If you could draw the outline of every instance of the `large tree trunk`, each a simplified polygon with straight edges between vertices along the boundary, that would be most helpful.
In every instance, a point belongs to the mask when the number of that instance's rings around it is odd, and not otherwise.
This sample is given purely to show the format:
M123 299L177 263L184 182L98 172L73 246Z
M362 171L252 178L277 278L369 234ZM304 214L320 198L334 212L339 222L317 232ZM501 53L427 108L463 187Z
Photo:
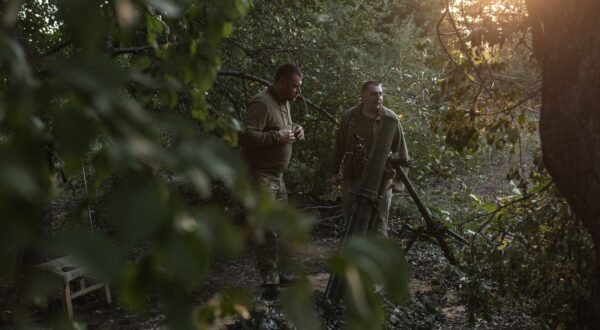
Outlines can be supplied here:
M582 221L590 233L595 245L597 261L600 261L600 18L600 0L526 0L533 27L534 52L542 66L542 105L540 127L543 158L546 167L578 218ZM600 324L600 267L597 267L587 319L587 328L597 328Z

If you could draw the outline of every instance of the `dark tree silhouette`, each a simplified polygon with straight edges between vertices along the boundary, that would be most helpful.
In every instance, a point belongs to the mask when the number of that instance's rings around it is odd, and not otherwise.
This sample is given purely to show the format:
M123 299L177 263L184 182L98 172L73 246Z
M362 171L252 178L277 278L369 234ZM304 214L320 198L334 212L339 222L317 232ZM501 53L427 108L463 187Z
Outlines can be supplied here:
M600 21L598 17L600 10L600 2L593 0L560 1L556 0L528 0L527 4L533 27L534 52L541 65L543 80L540 131L544 164L575 213L588 229L595 244L597 265L586 323L589 328L593 328L600 324L600 261L600 188L600 35Z

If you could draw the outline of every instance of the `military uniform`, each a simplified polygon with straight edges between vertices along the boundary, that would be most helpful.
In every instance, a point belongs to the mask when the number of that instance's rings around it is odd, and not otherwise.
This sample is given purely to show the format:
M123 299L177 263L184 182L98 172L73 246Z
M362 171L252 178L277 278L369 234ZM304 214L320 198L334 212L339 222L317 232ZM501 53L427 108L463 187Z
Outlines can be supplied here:
M341 123L335 139L332 158L330 169L330 174L337 175L343 161L343 179L342 206L346 223L348 223L351 213L356 191L360 182L364 165L364 161L361 156L356 154L356 147L358 143L363 144L365 153L368 157L373 148L373 142L381 125L381 117L392 117L399 123L390 152L397 153L402 162L408 162L409 158L402 127L395 113L388 108L382 107L373 120L362 114L362 103L344 112ZM391 178L384 183L385 189L380 201L375 228L380 235L387 236L389 211L392 195L392 183L402 189L402 183L396 178Z
M255 183L267 187L275 199L281 201L287 201L287 193L282 173L287 169L292 151L292 143L282 143L279 130L293 130L294 126L292 122L289 101L280 102L273 90L269 88L259 93L252 98L247 108L243 121L245 127L244 131L240 136L240 142L242 154L250 168ZM258 270L266 284L278 284L277 264L279 251L276 232L268 231L265 236L263 242L254 243Z

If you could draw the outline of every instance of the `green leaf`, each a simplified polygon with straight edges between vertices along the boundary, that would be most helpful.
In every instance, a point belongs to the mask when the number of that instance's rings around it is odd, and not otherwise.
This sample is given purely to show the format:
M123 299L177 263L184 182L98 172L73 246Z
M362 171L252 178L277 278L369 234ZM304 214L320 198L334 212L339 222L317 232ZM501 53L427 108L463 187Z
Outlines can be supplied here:
M251 0L235 0L236 9L241 16L246 15L246 14L251 6L253 1Z
M492 203L487 202L482 205L482 209L486 212L492 212L496 210L497 207L498 206Z
M346 257L349 261L357 266L360 271L366 273L372 281L381 283L392 300L398 302L402 300L408 292L408 267L402 251L398 245L388 239L376 238L353 238L342 252L342 256Z
M348 329L380 328L383 324L383 309L379 300L375 294L375 284L382 285L387 296L394 302L400 302L408 293L408 268L401 249L393 242L386 239L376 238L354 237L347 244L338 256L329 260L330 265L336 275L344 279L347 284L347 301L350 309L349 313Z
M0 164L0 188L8 190L5 192L0 191L3 195L9 191L12 193L18 194L23 199L35 202L41 193L35 177L30 168L24 164L18 162L2 161Z
M228 38L231 34L233 31L233 24L229 22L228 22L224 24L223 25L222 31L222 35L224 38Z
M148 68L151 64L152 63L151 59L147 56L136 56L134 60L133 61L133 67L134 67L139 70L144 70Z
M74 170L81 168L81 160L85 153L89 150L91 142L96 133L97 128L90 114L84 109L78 109L70 107L56 109L54 116L54 135L56 138L58 148L63 160L67 163L67 169Z
M162 22L156 17L148 13L144 16L146 16L146 39L149 45L154 47L158 47L156 41L158 35L164 31L164 26Z
M200 168L214 178L222 180L227 186L232 186L234 182L244 175L245 171L241 165L237 156L232 153L231 149L222 143L215 140L195 140L197 141L190 140L181 144L178 149L178 154L189 164Z
M480 198L476 196L477 195L470 193L472 194L467 195L477 203L480 204L478 203L482 203L481 202Z
M72 57L74 58L54 61L49 64L49 70L53 73L70 88L87 94L100 96L108 100L114 100L118 94L118 90L126 81L126 74L122 71L113 63L105 59L88 57Z
M152 263L146 258L138 262L126 265L123 271L123 287L121 293L121 300L123 301L124 305L136 312L143 312L147 307L147 302L146 295L155 283L153 283L153 277L154 271L152 268Z
M129 244L136 244L147 238L155 234L161 224L167 222L170 217L170 213L166 206L166 198L158 186L151 186L147 187L139 186L111 192L107 200L107 214L108 220L114 227L118 228Z
M203 240L198 238L198 232L178 231L180 232L171 232L161 246L155 252L156 258L161 268L170 275L168 276L184 286L188 286L195 285L201 282L207 273L211 254L209 242ZM204 233L205 236L210 233Z
M0 63L9 63L8 68L10 68L11 75L18 81L24 82L29 85L34 85L35 81L31 73L31 70L27 62L25 53L21 45L13 40L4 36L0 36Z
M193 231L199 240L205 241L214 255L226 258L236 255L240 251L240 247L239 243L242 239L241 234L238 229L232 226L231 219L224 214L223 211L213 208L204 208L193 214L197 226Z
M103 1L99 0L90 0L86 1L72 0L58 1L58 15L62 18L67 29L70 37L85 50L89 53L97 51L102 44L101 41L106 36L109 24L109 17L102 14Z
M299 329L321 329L317 316L314 309L314 303L312 295L312 288L310 283L305 277L300 280L286 289L283 294L283 305L287 316L294 324Z

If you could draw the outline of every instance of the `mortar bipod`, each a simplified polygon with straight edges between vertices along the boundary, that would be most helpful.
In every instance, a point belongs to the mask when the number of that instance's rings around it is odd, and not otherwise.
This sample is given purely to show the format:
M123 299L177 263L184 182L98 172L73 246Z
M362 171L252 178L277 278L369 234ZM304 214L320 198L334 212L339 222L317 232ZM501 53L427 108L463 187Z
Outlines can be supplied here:
M394 169L404 184L410 196L416 205L420 213L425 221L425 225L415 229L408 225L404 225L402 229L406 228L412 231L414 235L407 245L405 252L407 253L419 236L424 237L428 235L433 237L437 244L442 250L445 256L452 265L458 264L452 252L445 239L445 236L449 236L458 242L464 244L468 242L455 232L449 229L439 222L434 220L419 198L414 187L408 178L402 166L408 164L401 164L401 160L393 155L388 158L388 165Z

